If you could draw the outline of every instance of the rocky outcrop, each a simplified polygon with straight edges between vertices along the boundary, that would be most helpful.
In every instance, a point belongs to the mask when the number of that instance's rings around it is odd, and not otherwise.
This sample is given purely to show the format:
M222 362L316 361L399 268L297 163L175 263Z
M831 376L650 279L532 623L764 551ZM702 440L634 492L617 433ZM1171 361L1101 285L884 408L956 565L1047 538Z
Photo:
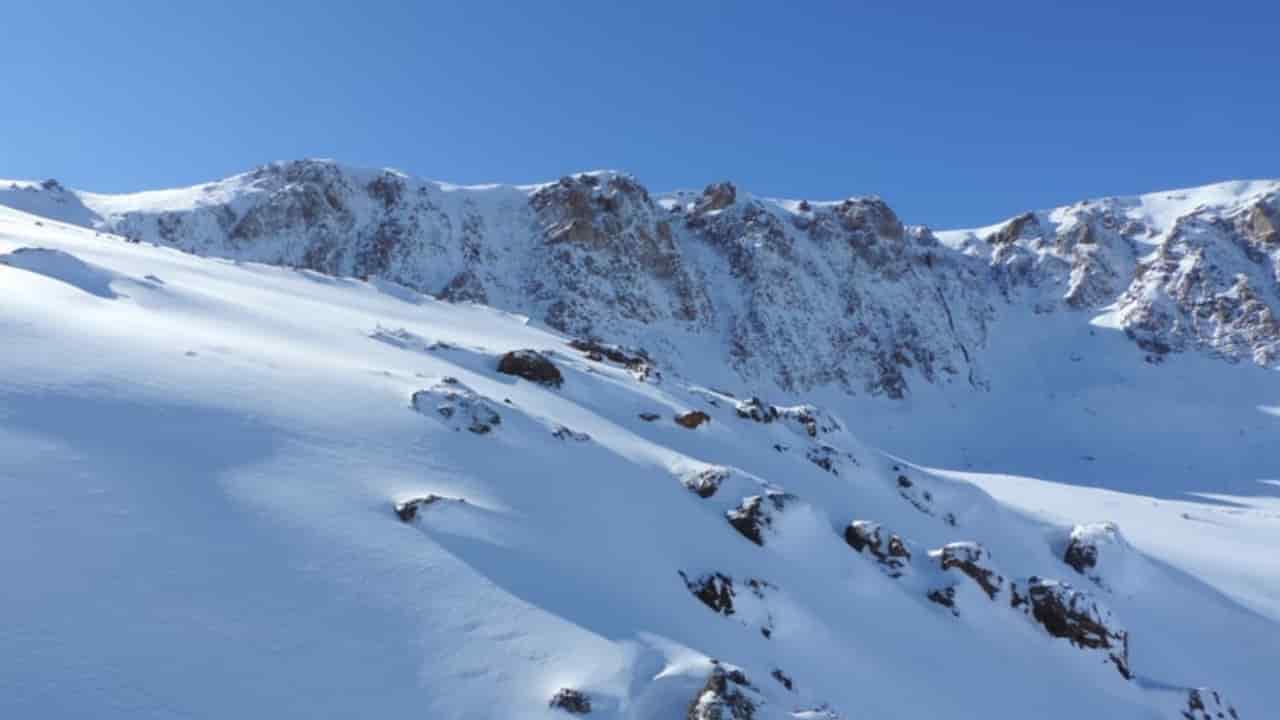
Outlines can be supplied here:
M844 532L844 539L849 546L861 554L868 554L875 559L885 573L894 578L901 577L910 562L912 555L905 542L897 534L889 534L887 542L883 536L881 526L876 523L868 521L854 521L847 526Z
M614 345L607 344L596 340L576 339L569 342L569 346L581 352L590 360L594 362L607 362L624 367L629 370L640 380L656 379L660 377L647 354L643 350L633 351Z
M562 688L553 695L548 704L550 708L558 709L573 715L586 715L592 711L592 705L589 697L581 691L571 688Z
M559 369L545 355L534 350L515 350L501 356L497 368L498 372L516 376L550 387L559 388L563 382L563 377Z
M695 429L702 425L711 421L710 415L703 411L699 410L693 410L678 414L673 418L675 423L687 429Z
M972 542L957 542L948 544L939 549L929 553L930 557L938 562L940 568L944 571L954 570L964 574L974 581L990 599L994 600L1005 584L1004 577L992 568L990 555L982 546Z
M734 615L734 586L732 578L717 572L705 574L691 578L681 571L679 573L689 591L705 605L717 613L727 616Z
M1132 677L1128 662L1128 634L1113 618L1111 612L1088 593L1077 590L1060 581L1031 577L1021 589L1016 583L1010 586L1011 606L1029 613L1051 636L1066 639L1078 647L1105 651L1109 659L1127 680Z
M763 697L741 670L716 663L703 687L691 702L686 715L687 720L756 720L758 710L764 703Z
M765 534L772 529L775 516L783 511L795 497L784 492L769 492L762 495L752 496L744 499L740 505L726 513L729 524L742 535L755 544L763 546L765 542Z

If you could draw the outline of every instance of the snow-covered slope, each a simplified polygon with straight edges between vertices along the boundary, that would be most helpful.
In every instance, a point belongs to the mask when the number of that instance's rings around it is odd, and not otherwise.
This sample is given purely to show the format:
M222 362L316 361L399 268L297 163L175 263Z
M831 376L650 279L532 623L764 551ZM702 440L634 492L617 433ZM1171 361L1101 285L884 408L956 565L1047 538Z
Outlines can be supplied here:
M724 205L726 188L654 201L626 176L601 173L538 188L462 189L375 173L359 189L396 177L400 200L327 198L287 172L351 173L311 163L272 168L204 189L112 198L17 186L0 217L0 540L6 568L0 612L0 715L7 717L561 717L590 708L588 718L987 717L1094 718L1267 717L1280 700L1270 676L1280 660L1279 503L1272 497L1159 498L978 473L959 464L930 470L970 397L1009 403L1011 415L1055 406L1022 384L1036 359L1016 363L994 332L1034 320L984 306L990 258L948 248L923 230L905 230L877 200L802 208L738 198ZM1181 355L1151 366L1116 332L1086 365L1140 378L1169 369L1273 393L1272 372ZM437 225L378 236L411 221L394 210L406 195L438 208ZM1040 331L1083 348L1088 327L1057 308ZM824 325L864 311L873 315L845 346L823 338ZM1251 471L1265 464L1250 441L1208 432ZM1119 449L1147 441L1142 422L1108 421ZM914 388L900 401L873 351L876 343ZM1098 457L1101 478L1072 478L1119 486L1122 458ZM976 410L988 436L1035 433ZM1066 394L1092 386L1068 360L1056 371ZM406 284L517 310L438 300ZM1117 392L1155 399L1168 378ZM1274 419L1274 395L1258 395L1249 411ZM859 301L835 310L819 303L853 288ZM1012 473L1036 456L1006 444ZM1220 402L1223 417L1243 417L1238 397ZM885 454L895 437L926 452ZM1087 432L1083 418L1040 432ZM129 242L112 230L190 251ZM1069 474L1067 460L1050 456L1045 467ZM959 377L955 393L934 378Z

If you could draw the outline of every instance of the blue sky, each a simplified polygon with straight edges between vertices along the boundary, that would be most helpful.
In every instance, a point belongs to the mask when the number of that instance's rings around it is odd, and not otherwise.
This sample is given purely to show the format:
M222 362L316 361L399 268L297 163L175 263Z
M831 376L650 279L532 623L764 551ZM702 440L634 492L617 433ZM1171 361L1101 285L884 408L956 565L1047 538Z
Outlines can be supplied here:
M1099 195L1134 193L1236 178L1280 176L1280 3L1075 2L1056 8L1037 2L586 3L178 2L6 3L0 28L0 177L57 178L70 185L104 192L191 184L239 172L270 160L315 156L460 182L531 182L593 167L628 169L656 192L728 179L758 194L817 199L879 193L907 220L946 228L988 223L1021 211Z

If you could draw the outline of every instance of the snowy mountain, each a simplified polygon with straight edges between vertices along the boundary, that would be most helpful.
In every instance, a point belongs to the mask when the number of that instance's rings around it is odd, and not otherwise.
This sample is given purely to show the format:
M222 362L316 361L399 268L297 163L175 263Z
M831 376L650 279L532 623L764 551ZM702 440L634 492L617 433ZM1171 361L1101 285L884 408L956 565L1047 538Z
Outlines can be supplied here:
M757 199L725 182L694 192L654 195L625 173L590 172L543 185L462 187L316 161L276 164L198 188L111 196L67 190L56 183L0 182L0 433L0 536L10 589L0 594L0 712L6 717L509 717L692 718L972 717L1265 718L1280 701L1269 674L1280 660L1280 508L1276 464L1280 182L1253 182L1082 203L975 230L941 232L905 225L880 198L825 202Z

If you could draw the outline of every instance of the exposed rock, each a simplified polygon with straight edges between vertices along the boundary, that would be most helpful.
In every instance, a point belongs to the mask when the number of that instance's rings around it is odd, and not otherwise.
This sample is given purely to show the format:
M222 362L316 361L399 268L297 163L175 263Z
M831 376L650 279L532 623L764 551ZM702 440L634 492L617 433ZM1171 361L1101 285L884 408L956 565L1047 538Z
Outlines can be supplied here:
M659 414L650 412L643 412L639 413L638 417L646 422L652 422L657 420L661 417Z
M1112 562L1121 559L1121 555L1128 552L1128 546L1115 523L1104 522L1078 525L1072 529L1069 540L1063 553L1064 562L1100 586L1107 587L1102 575L1100 565L1104 554L1113 558Z
M810 405L783 407L765 403L759 397L753 397L747 400L738 402L734 409L738 417L766 424L781 420L793 423L809 438L816 438L820 432L826 433L841 429L840 422Z
M779 417L779 411L775 406L765 404L757 397L753 397L748 400L737 403L735 410L738 417L762 423L771 423Z
M715 495L722 483L729 478L731 473L727 468L719 467L713 467L707 469L686 474L681 480L682 484L692 492L703 498L709 498Z
M430 388L414 392L411 401L412 407L420 413L436 416L456 430L464 428L473 433L480 435L488 434L501 424L501 417L493 405L488 401L454 378L446 377Z
M955 603L956 592L953 586L929 590L926 595L929 600L952 610L953 614L960 615L956 610L956 601Z
M674 417L674 421L683 427L690 429L695 429L701 425L710 422L711 418L707 413L699 410L693 410L679 414Z
M764 532L772 527L775 514L781 512L789 502L795 499L791 494L777 492L771 492L764 495L745 498L739 506L727 512L726 516L729 522L737 531L757 545L764 545Z
M895 482L899 496L908 502L919 511L930 516L935 515L933 493L929 490L900 472L896 477ZM899 473L900 467L895 465L892 470ZM954 524L954 515L947 524Z
M561 425L557 425L552 434L555 438L562 440L570 440L578 442L586 442L591 440L591 436L586 433L574 431L566 426Z
M1218 691L1207 688L1189 689L1185 708L1181 712L1182 717L1188 720L1239 720L1239 716L1235 708L1224 699Z
M704 190L701 197L695 205L693 212L697 214L722 210L733 204L736 200L736 188L732 183L725 181L708 185Z
M702 602L715 612L727 616L733 615L735 611L733 600L735 596L732 578L717 572L706 574L691 579L681 570L679 573L687 588Z
M793 691L793 681L785 672L780 669L775 669L771 671L771 676L781 684L789 691Z
M1262 246L1280 245L1280 220L1273 211L1269 209L1265 203L1259 202L1253 205L1247 213L1246 230L1250 239Z
M564 381L561 372L547 357L535 350L516 350L505 354L500 358L497 369L502 373L516 376L551 387L560 387Z
M763 699L742 671L735 668L727 668L718 663L713 667L706 683L691 703L686 715L687 720L756 720L758 708L763 704Z
M1006 245L1014 243L1028 233L1038 233L1040 229L1040 224L1034 213L1029 212L1018 216L1007 222L997 231L987 236L987 242L997 245Z
M1020 592L1016 584L1010 586L1011 606L1027 612L1054 637L1067 639L1074 645L1081 648L1106 650L1110 660L1127 680L1133 678L1128 663L1128 632L1117 625L1110 612L1091 595L1059 581L1032 577L1027 579L1025 592Z
M639 379L644 380L658 375L646 353L642 350L632 351L614 345L610 345L594 340L576 339L569 342L570 347L580 351L590 360L597 362L611 362L627 368Z
M990 567L990 555L981 545L971 542L954 542L946 545L938 550L930 552L930 557L938 560L941 569L945 571L954 569L963 573L975 581L993 601L1004 585L1004 578Z
M549 702L549 707L563 710L573 715L585 715L591 713L592 705L588 696L579 690L568 688L562 688L555 693Z
M840 464L845 461L856 465L857 461L851 454L837 449L828 445L817 445L806 449L806 458L820 468L835 475L840 476Z
M847 544L860 554L870 553L890 577L900 577L911 559L911 552L902 539L897 534L890 534L887 543L883 540L881 526L876 523L868 521L854 521L845 529L844 538Z
M413 522L417 517L419 509L443 499L442 497L434 494L429 494L423 497L398 502L394 505L394 509L397 515L402 522L409 523Z

